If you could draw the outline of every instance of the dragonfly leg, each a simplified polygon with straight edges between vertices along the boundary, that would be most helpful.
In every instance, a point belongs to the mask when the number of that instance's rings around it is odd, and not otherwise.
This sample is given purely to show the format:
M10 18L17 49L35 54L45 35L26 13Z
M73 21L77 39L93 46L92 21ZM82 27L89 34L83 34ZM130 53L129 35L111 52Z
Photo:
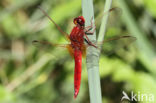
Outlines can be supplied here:
M99 48L97 46L92 43L89 39L86 34L83 35L87 38L85 40L88 44L88 45L92 46L96 48Z
M93 26L93 21L92 23L93 20L93 16L90 21L91 25L90 25L84 28L87 30L92 28Z
M96 27L94 27L94 30L93 27L93 18L92 16L90 23L91 21L91 25L86 27L85 28L85 32L84 30L85 34L90 35L92 35L95 31ZM90 30L92 30L93 28L93 31L91 33Z
M93 31L88 31L84 33L88 35L93 35L96 29L96 27L94 27Z

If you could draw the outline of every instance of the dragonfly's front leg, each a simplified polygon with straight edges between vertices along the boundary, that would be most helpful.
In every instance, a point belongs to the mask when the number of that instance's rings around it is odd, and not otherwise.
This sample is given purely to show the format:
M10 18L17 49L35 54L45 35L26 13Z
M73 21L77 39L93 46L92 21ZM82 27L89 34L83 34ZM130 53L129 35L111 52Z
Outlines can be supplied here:
M96 27L94 27L93 31L90 31L92 28L89 30L84 33L88 35L93 35L96 29Z
M92 16L90 23L91 21L91 25L86 27L85 28L84 30L85 34L89 35L93 35L94 31L95 32L96 27L95 25L94 30L93 27L93 18ZM93 28L93 31L89 31L91 30L92 30Z

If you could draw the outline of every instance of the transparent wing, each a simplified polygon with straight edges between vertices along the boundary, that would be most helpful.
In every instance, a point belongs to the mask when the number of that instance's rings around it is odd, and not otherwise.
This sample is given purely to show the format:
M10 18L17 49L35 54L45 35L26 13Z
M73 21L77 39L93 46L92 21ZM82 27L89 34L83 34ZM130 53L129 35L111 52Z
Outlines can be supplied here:
M122 14L122 9L118 7L114 7L112 8L107 11L103 13L103 11L98 14L95 19L96 24L97 26L101 24L102 17L108 14L109 14L109 18L112 18L110 19L109 20L110 24L112 21L111 21L113 17L115 17L117 20ZM114 15L115 15L116 16L114 16Z
M32 44L36 46L37 47L49 48L56 47L61 47L66 48L67 45L70 45L68 44L56 44L45 41L34 40L33 42L32 40Z
M116 40L124 40L125 42L125 40L130 43L134 42L135 40L136 42L136 37L135 37L128 35L124 35L122 36L118 36L108 39L104 40L103 43L110 42Z
M134 44L133 43L136 41L136 37L135 37L128 35L124 35L122 36L117 36L110 38L107 39L100 43L98 43L98 46L101 47L101 53L102 53L109 56L116 53L117 52L122 51L120 50L127 51L130 46Z
M65 38L69 41L70 41L69 36L69 35L60 28L50 16L40 7L38 7L42 12L44 15L48 17L48 18L56 27L61 33L63 35L64 35Z
M72 44L56 44L45 41L41 41L36 40L32 41L33 45L39 49L40 50L48 51L52 48L58 48L59 47L58 51L59 50L62 49L67 49L70 55L73 57L74 50L73 49L71 45Z
M60 50L65 49L66 49L69 44L56 44L45 41L34 40L33 42L32 40L32 43L34 46L35 47L40 51L51 52L51 50L55 48L59 50L62 49Z

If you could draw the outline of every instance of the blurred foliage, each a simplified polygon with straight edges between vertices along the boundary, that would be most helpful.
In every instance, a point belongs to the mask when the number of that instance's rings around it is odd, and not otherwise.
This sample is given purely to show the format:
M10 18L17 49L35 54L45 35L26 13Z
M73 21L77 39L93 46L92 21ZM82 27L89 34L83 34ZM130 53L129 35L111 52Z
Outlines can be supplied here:
M55 27L41 12L38 8L39 5L46 11L63 30L69 33L73 26L73 18L82 14L81 11L81 0L27 0L23 1L19 0L2 0L0 3L0 72L0 103L61 103L59 102L67 103L75 102L78 103L89 103L89 94L87 80L87 72L84 58L83 62L82 79L80 93L75 101L73 97L73 91L74 61L65 49L61 48L43 46L41 47L37 47L32 44L32 40L45 40L54 43L61 44L65 44L67 43L61 34ZM131 34L137 38L136 42L130 44L126 41L109 42L104 44L100 59L100 70L102 94L104 103L119 103L122 97L122 90L129 94L133 91L137 94L139 90L142 93L150 93L154 95L156 100L156 53L155 54L156 48L156 0L120 0L116 1L114 0L113 7L121 7L122 11L122 14L115 12L110 13L110 15L106 38L112 37L118 35ZM95 17L99 18L96 20L97 33L100 25L100 20L104 5L104 1L100 0L94 0L94 5ZM148 103L145 101L141 101L141 103Z

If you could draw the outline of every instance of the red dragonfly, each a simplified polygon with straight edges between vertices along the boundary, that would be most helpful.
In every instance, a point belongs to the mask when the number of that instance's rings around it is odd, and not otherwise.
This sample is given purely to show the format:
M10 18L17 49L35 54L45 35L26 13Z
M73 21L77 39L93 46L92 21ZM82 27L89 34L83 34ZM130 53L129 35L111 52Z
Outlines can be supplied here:
M83 16L79 16L75 18L74 18L73 22L75 25L72 30L69 36L66 32L65 32L55 23L53 19L48 16L48 15L43 9L39 7L39 8L43 13L43 14L49 18L56 27L65 37L65 38L71 43L66 45L52 44L47 42L34 40L33 43L49 44L55 46L59 46L66 47L73 58L74 58L75 62L74 80L74 98L76 98L79 92L81 82L81 78L82 62L82 56L85 56L86 52L87 45L83 42L85 41L88 45L88 46L92 46L96 48L97 48L97 46L91 42L87 36L87 34L92 34L94 33L95 27L93 31L93 32L89 31L93 29L93 25L91 21L91 25L87 27L85 27L85 20ZM130 37L132 36L121 36L121 37L110 39L111 40L115 40L117 39ZM85 36L85 40L84 38Z

